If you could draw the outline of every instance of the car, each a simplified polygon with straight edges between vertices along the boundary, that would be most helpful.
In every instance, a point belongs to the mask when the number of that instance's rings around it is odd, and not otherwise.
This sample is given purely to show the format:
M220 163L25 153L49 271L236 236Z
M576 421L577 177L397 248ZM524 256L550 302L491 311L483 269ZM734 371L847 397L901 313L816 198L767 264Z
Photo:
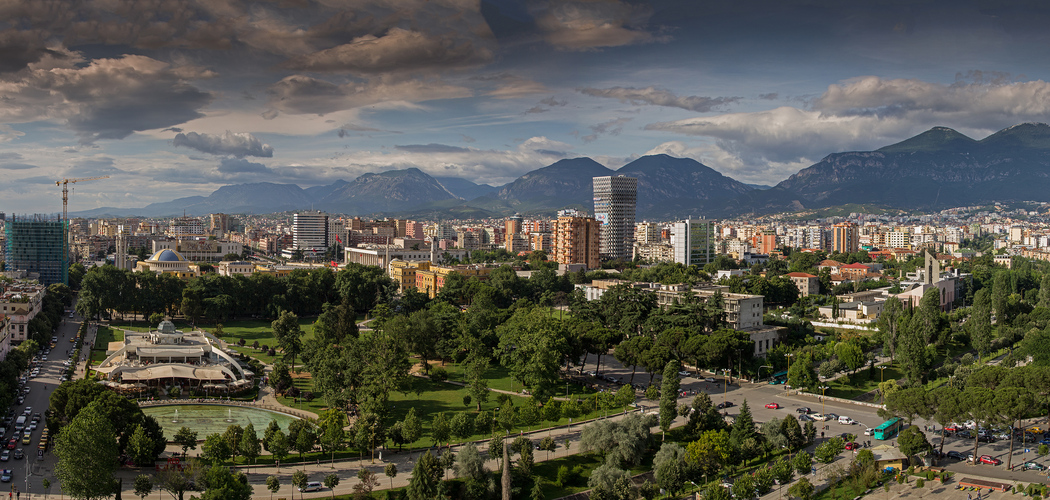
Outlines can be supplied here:
M874 434L874 429L870 428L866 428L863 432L863 435L866 436L873 436Z
M13 458L17 460L23 459L25 455L24 456L24 452L22 448L18 448L14 451L13 456Z
M773 409L780 409L781 407L778 403L772 402L774 403L767 403L764 408Z
M7 445L7 449L12 450L16 448L17 446L17 438L12 438L8 441Z
M37 429L38 423L34 421L29 424L27 428L29 431L33 431Z
M43 356L42 356L41 360L44 361L48 361L48 357L49 356L45 355Z
M24 415L28 416L32 414L32 406L26 406L23 411L23 415Z
M585 374L592 377L596 377L598 376L598 372L592 370L592 371L585 372L587 373Z
M711 377L707 377L703 380L708 383L713 383L717 380Z
M6 462L10 460L11 452L11 450L5 449L0 453L0 461Z
M988 434L983 434L985 435L981 435L977 438L979 442L981 442L994 443L996 440L992 435Z
M947 457L951 459L959 460L963 460L966 458L962 453L952 450L954 451L948 451L946 454Z
M693 375L689 372L687 371L682 370L684 371L679 371L678 374L683 377L687 377Z
M809 414L812 410L808 407L801 407L794 410L798 413L803 414Z
M301 492L307 492L320 491L322 488L322 483L314 481L309 482L303 487L297 488Z
M717 405L717 409L725 409L734 406L734 403L731 401L726 401Z
M13 474L12 470L8 469L3 469L0 473L0 482L4 482L6 483L12 481Z
M24 445L28 445L30 444L32 440L32 436L31 432L27 431L23 434L22 443Z
M1042 465L1032 461L1028 461L1021 466L1022 470L1029 470L1042 471L1046 469L1046 467Z
M859 448L859 444L855 442L848 442L846 443L845 444L845 450L854 450Z
M828 418L825 414L816 413L809 416L815 421L817 421L822 422L828 420Z
M840 416L837 420L839 424L848 425L853 425L857 423L849 417L845 416Z
M19 405L24 403L24 397L20 395L17 399L16 402Z
M798 416L798 421L803 422L809 421L813 421L814 419L810 416L807 414L802 414Z
M838 420L839 416L837 414L831 413L827 413L826 416L828 421L834 421Z
M963 430L956 433L956 436L964 439L968 439L973 438L973 436L969 430ZM1033 442L1034 441L1034 437L1032 437Z
M1002 461L989 455L982 455L978 460L979 463L984 464L988 464L997 466L1001 464Z

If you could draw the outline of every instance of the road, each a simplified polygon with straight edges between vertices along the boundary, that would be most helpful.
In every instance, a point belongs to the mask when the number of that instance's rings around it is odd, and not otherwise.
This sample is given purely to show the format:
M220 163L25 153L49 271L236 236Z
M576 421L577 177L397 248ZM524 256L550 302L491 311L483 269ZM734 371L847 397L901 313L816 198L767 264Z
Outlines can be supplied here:
M26 384L30 391L26 396L23 404L13 406L12 410L17 417L27 407L31 407L33 413L44 414L52 390L59 384L59 380L65 369L64 362L69 358L68 353L72 346L71 340L75 337L79 324L78 317L72 319L66 316L56 332L57 341L47 356L47 362L38 357L35 365L41 369L38 376L29 378ZM37 460L37 448L44 423L42 419L37 429L31 431L32 438L29 445L23 445L20 439L17 446L25 450L26 458L3 463L3 468L10 468L14 472L12 486L22 493L22 498L27 498L26 492L33 493L43 493L42 480L47 477L53 484L52 491L57 492L57 481L53 473L56 457L48 450L44 455L43 460ZM14 429L8 429L4 437L5 443L15 435Z

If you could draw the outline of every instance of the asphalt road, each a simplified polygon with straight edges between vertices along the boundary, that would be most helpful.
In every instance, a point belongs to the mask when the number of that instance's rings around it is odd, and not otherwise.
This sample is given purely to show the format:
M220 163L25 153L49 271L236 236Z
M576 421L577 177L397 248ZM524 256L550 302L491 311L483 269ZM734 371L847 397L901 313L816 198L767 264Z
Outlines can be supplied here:
M56 334L57 341L47 356L47 362L36 356L35 366L41 370L36 377L30 377L26 384L30 391L21 405L16 404L11 407L16 418L28 407L32 407L32 413L40 413L42 416L47 408L51 391L58 385L65 368L64 364L69 358L68 352L72 347L71 339L75 337L79 324L79 317L69 318L67 313ZM20 460L11 459L8 463L0 463L0 468L13 470L13 480L10 486L22 493L20 498L31 498L26 492L43 494L42 480L46 477L53 483L52 491L57 492L57 480L54 476L53 470L56 459L50 451L44 453L44 460L37 460L37 449L44 424L43 418L35 430L31 431L30 445L22 445L21 434L9 428L3 438L5 444L17 434L19 439L17 447L24 449L26 457ZM0 489L10 491L9 485L3 485Z

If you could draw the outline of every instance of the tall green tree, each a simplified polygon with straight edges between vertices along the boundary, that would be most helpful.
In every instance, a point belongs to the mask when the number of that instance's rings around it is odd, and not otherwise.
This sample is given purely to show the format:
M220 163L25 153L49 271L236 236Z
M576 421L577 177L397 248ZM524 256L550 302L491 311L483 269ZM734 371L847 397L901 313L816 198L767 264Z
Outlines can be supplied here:
M112 424L106 417L100 402L94 402L79 412L77 416L55 438L55 452L58 457L56 472L63 491L73 497L90 500L107 498L112 495L114 488L113 475L117 465L118 452L117 437Z
M994 333L991 321L992 308L991 303L990 294L987 288L982 288L975 293L971 317L967 320L967 324L970 334L971 347L977 351L978 357L990 351L994 337Z
M428 450L419 456L413 469L411 479L407 490L408 500L431 500L437 497L438 484L441 480L443 468L438 459Z
M666 434L677 415L677 400L680 387L680 380L678 374L680 370L680 364L676 361L672 361L667 363L663 371L663 376L661 384L660 409L659 414L660 426L662 431L661 440L665 438Z
M261 453L261 445L260 440L256 432L253 424L249 423L244 429L239 445L239 453L247 460L254 462Z
M797 355L789 367L787 376L788 380L788 384L795 388L807 388L811 390L817 387L819 379L815 370L812 353L808 351L804 351Z
M271 326L275 338L285 357L289 358L292 369L294 372L295 364L295 357L302 353L304 348L303 339L303 332L298 321L298 316L289 311L282 311L279 317L272 322Z

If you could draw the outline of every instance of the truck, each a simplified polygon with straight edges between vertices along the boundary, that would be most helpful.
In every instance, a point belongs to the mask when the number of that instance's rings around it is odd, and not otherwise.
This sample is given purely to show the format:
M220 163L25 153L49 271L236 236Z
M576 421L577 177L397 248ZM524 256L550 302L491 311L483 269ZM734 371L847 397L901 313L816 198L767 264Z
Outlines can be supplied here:
M17 418L17 419L15 423L15 430L18 431L22 431L25 427L27 416L23 415L22 415Z

